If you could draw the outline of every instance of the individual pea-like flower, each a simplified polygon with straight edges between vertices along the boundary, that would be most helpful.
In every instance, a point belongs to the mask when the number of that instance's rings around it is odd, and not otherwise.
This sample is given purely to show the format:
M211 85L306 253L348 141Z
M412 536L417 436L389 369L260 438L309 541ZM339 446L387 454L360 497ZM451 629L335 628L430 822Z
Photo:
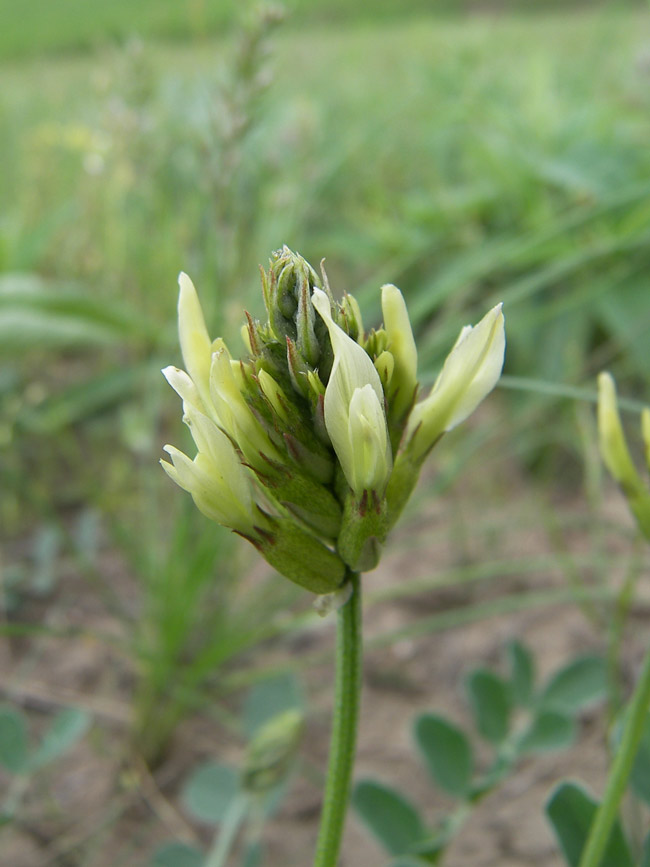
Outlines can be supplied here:
M466 326L462 329L455 345L445 361L442 370L428 396L414 407L409 417L406 435L414 455L425 456L442 434L451 430L467 418L496 384L501 374L505 348L505 334L503 313L500 304L489 311L476 326Z
M191 494L203 513L250 540L278 571L315 593L341 598L348 571L365 571L377 565L385 538L411 493L425 457L442 435L465 419L496 384L502 368L505 343L503 315L499 304L474 327L464 328L429 395L418 403L417 351L404 299L395 285L382 286L383 327L365 332L358 303L350 294L335 302L322 266L320 275L301 257L285 247L272 255L268 272L261 271L267 322L248 319L243 331L246 352L240 360L233 359L222 338L210 339L195 288L187 275L180 274L179 335L186 372L170 366L163 373L183 400L185 417L199 452L193 460L167 445L173 464L163 464L170 477Z
M379 374L367 352L332 320L330 301L325 292L315 288L311 300L327 327L334 355L334 361L325 391L323 408L325 427L346 479L353 492L359 497L368 490L383 494L392 468L392 456L384 404L384 394Z
M631 457L625 437L619 413L615 381L609 372L601 372L598 377L598 421L599 443L602 459L610 473L620 486L644 536L650 540L650 490L639 475ZM641 424L646 464L650 471L650 408L645 407L641 415Z

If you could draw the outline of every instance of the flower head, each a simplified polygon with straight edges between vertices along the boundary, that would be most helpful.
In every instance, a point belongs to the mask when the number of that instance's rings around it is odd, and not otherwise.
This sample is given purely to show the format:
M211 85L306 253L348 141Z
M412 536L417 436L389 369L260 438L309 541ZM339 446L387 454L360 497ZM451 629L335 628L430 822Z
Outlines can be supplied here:
M496 384L503 363L504 333L500 305L473 328L464 329L429 396L417 404L417 350L404 300L398 288L388 284L381 289L385 326L366 333L357 301L347 294L339 305L333 298L322 266L320 275L301 257L285 247L272 255L268 272L262 272L262 290L267 313L266 323L248 317L243 336L247 354L239 360L233 359L222 338L210 339L196 290L187 275L180 274L179 337L186 371L170 366L162 372L183 400L184 415L198 450L193 460L172 446L165 447L172 460L162 464L172 479L190 493L201 512L247 538L278 571L317 594L338 594L348 570L364 570L376 566L386 534L407 500L425 456L443 433L462 421Z

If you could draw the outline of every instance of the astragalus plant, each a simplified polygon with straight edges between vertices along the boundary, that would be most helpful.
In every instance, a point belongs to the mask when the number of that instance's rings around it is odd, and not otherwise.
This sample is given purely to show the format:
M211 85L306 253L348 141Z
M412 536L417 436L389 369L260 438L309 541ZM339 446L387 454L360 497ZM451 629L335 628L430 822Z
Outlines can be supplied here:
M445 433L464 421L496 384L503 365L505 344L504 317L498 304L476 326L463 328L428 396L421 398L417 375L417 350L402 292L389 283L380 289L384 326L366 332L357 300L346 293L340 303L334 299L322 266L320 275L300 256L285 247L272 255L268 272L261 271L267 322L254 321L247 313L242 333L246 351L235 360L221 338L210 338L195 288L187 275L180 274L179 333L185 371L170 366L162 372L183 400L184 417L199 451L193 459L172 446L164 446L172 461L161 464L173 480L190 493L203 514L246 538L278 572L318 596L321 610L338 609L337 669L335 711L329 769L314 865L332 867L337 863L355 753L361 662L361 573L377 566L384 542L410 496L427 455Z

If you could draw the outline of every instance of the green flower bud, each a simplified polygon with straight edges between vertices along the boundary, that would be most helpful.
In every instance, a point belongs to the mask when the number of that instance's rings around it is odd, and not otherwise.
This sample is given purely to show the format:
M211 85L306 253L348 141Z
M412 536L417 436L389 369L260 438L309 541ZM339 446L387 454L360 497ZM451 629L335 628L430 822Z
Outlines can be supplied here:
M602 372L598 377L598 424L600 452L604 462L612 476L621 486L626 496L637 496L644 491L644 486L638 474L630 455L619 415L615 383L612 376L606 372Z
M303 728L304 722L302 714L297 709L289 709L274 716L260 727L249 744L246 752L242 773L242 786L248 793L259 794L269 792L285 779L296 756Z
M392 379L395 368L395 361L391 352L385 350L375 359L374 364L379 374L385 392L388 390Z
M325 426L350 488L360 497L365 490L384 491L392 466L392 454L388 436L384 406L384 395L379 375L370 358L363 348L349 337L332 319L329 297L317 288L313 294L313 303L328 329L334 354L334 362L325 392L324 405Z
M619 415L615 383L610 373L602 372L598 378L598 424L600 452L604 462L613 477L620 485L641 530L646 538L650 539L650 493L637 472L629 452ZM650 467L648 457L650 450L650 410L645 409L642 414L642 431L646 453L646 459Z
M265 396L282 421L287 422L289 419L287 411L288 399L280 387L275 381L272 376L262 369L258 375L259 384Z
M406 306L402 294L398 288L391 284L387 284L382 287L382 308L384 324L388 339L388 347L394 360L394 372L391 378L389 392L389 403L393 416L399 420L410 410L414 402L417 389L417 351Z

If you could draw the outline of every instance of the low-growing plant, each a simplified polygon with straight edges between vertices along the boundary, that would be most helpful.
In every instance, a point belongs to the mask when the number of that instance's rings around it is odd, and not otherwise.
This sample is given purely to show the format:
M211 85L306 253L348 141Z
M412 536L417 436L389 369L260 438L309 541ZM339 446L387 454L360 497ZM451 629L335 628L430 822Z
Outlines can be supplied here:
M242 761L238 767L209 759L197 766L184 783L181 793L181 802L186 813L195 821L217 829L212 844L206 853L194 846L177 841L163 845L154 854L150 867L221 867L232 863L238 836L244 836L238 863L243 867L253 867L262 863L263 851L261 839L264 826L282 801L296 763L303 722L304 710L299 683L292 675L263 682L250 690L237 723L246 740Z
M513 640L507 647L507 670L505 676L488 668L475 668L465 678L465 691L476 734L489 746L493 757L486 765L477 766L473 737L443 714L429 712L418 715L413 722L413 736L419 757L436 787L456 803L456 807L431 828L407 795L390 785L373 779L360 780L355 787L351 801L362 821L394 859L390 865L443 863L446 849L471 815L471 809L515 772L523 758L572 747L578 735L577 717L583 709L604 698L608 692L607 667L603 657L588 655L575 658L554 673L542 684L536 684L534 656L520 641Z
M11 776L11 781L3 799L0 803L0 825L10 822L15 818L31 783L41 770L64 755L86 732L90 724L90 715L83 710L75 707L64 708L56 714L36 745L30 742L27 719L21 711L11 706L3 706L0 710L0 764Z

